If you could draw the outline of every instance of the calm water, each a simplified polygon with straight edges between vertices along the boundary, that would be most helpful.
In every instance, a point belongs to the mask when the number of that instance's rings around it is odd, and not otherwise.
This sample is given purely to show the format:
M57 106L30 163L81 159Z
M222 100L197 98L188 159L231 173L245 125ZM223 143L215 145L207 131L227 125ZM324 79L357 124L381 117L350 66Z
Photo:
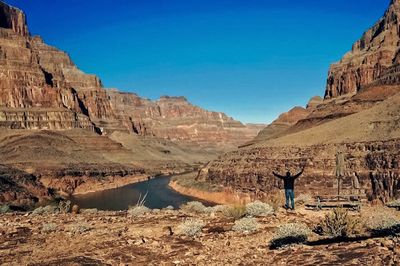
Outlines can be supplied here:
M141 194L142 197L148 192L146 199L145 206L152 208L157 208L159 209L164 208L170 205L176 208L189 201L197 200L197 199L183 195L169 188L168 185L170 177L160 177L144 182L133 184L118 188L81 195L72 196L71 201L75 204L79 205L82 208L96 208L102 210L126 210L131 205L135 205L138 201ZM206 206L212 204L205 202L203 202Z

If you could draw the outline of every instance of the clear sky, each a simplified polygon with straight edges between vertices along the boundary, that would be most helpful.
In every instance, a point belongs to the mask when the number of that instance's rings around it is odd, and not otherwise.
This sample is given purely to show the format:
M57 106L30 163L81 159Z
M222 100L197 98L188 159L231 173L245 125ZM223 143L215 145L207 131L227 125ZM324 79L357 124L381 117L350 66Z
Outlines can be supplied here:
M244 122L270 123L281 113L296 105L305 105L313 95L323 96L329 65L339 60L357 39L382 16L391 0L195 0L5 0L10 4L19 7L27 13L31 34L42 36L45 42L68 52L79 68L86 72L98 75L106 87L135 92L146 98L157 99L160 95L185 96L193 103L207 109L224 112Z

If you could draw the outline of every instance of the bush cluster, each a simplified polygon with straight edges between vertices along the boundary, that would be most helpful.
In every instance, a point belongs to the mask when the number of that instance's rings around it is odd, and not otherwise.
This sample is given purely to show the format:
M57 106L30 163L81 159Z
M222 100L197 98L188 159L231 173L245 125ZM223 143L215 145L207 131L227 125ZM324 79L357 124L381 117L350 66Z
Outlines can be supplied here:
M248 203L246 206L246 215L254 217L267 216L271 215L274 213L274 209L269 204L258 201L254 201L256 202Z
M150 209L145 206L141 205L136 205L138 206L133 206L129 207L128 212L129 215L133 217L138 217L150 212L151 212L151 209Z
M42 228L42 232L44 233L48 233L53 232L57 230L57 225L53 223L49 223L47 224L43 224Z
M222 212L225 217L232 218L236 220L243 218L246 214L246 206L242 204L236 204L234 205L228 206L222 210Z
M239 220L236 220L234 225L232 229L237 232L244 233L250 233L255 232L259 229L259 225L256 219L254 218L250 218L246 217Z
M301 244L306 242L311 232L307 225L300 223L290 223L279 226L276 233L271 242L271 247L274 248L280 248L288 245L297 244Z
M181 209L187 212L196 213L203 213L207 212L207 207L204 206L203 203L196 201L191 201L193 202L188 202L185 204L181 206Z
M360 232L362 225L359 219L354 217L350 216L347 210L342 208L336 208L330 213L326 215L322 227L323 233L331 237L347 237L355 234Z
M200 234L205 224L202 220L194 219L188 219L182 223L178 226L178 230L181 234L193 237Z
M375 214L374 216L370 217L366 223L366 226L369 231L375 236L395 236L400 235L400 220L392 214L383 212L384 213Z

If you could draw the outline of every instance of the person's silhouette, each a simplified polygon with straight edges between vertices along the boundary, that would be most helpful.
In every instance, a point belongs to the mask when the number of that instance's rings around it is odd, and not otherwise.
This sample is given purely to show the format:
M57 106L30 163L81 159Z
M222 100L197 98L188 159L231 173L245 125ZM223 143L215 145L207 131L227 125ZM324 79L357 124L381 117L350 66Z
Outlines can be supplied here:
M295 198L294 191L294 183L296 179L300 176L301 176L304 171L304 166L303 169L297 174L293 176L291 175L290 171L287 171L286 175L284 176L278 174L274 172L273 171L273 175L283 180L284 180L284 185L286 202L285 207L287 209L289 209L289 200L291 204L291 209L293 210L295 209L295 205L294 198Z

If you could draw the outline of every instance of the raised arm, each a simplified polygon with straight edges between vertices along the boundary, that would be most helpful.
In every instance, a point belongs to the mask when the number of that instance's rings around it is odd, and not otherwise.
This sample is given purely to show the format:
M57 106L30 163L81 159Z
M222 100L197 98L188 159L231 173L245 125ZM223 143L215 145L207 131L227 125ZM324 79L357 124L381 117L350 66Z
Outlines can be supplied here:
M302 172L300 172L293 177L295 179L299 177L303 174L304 170L304 166L303 169L300 171Z
M281 178L279 179L284 179L284 176L282 176L274 172L273 171L273 175L276 177Z

